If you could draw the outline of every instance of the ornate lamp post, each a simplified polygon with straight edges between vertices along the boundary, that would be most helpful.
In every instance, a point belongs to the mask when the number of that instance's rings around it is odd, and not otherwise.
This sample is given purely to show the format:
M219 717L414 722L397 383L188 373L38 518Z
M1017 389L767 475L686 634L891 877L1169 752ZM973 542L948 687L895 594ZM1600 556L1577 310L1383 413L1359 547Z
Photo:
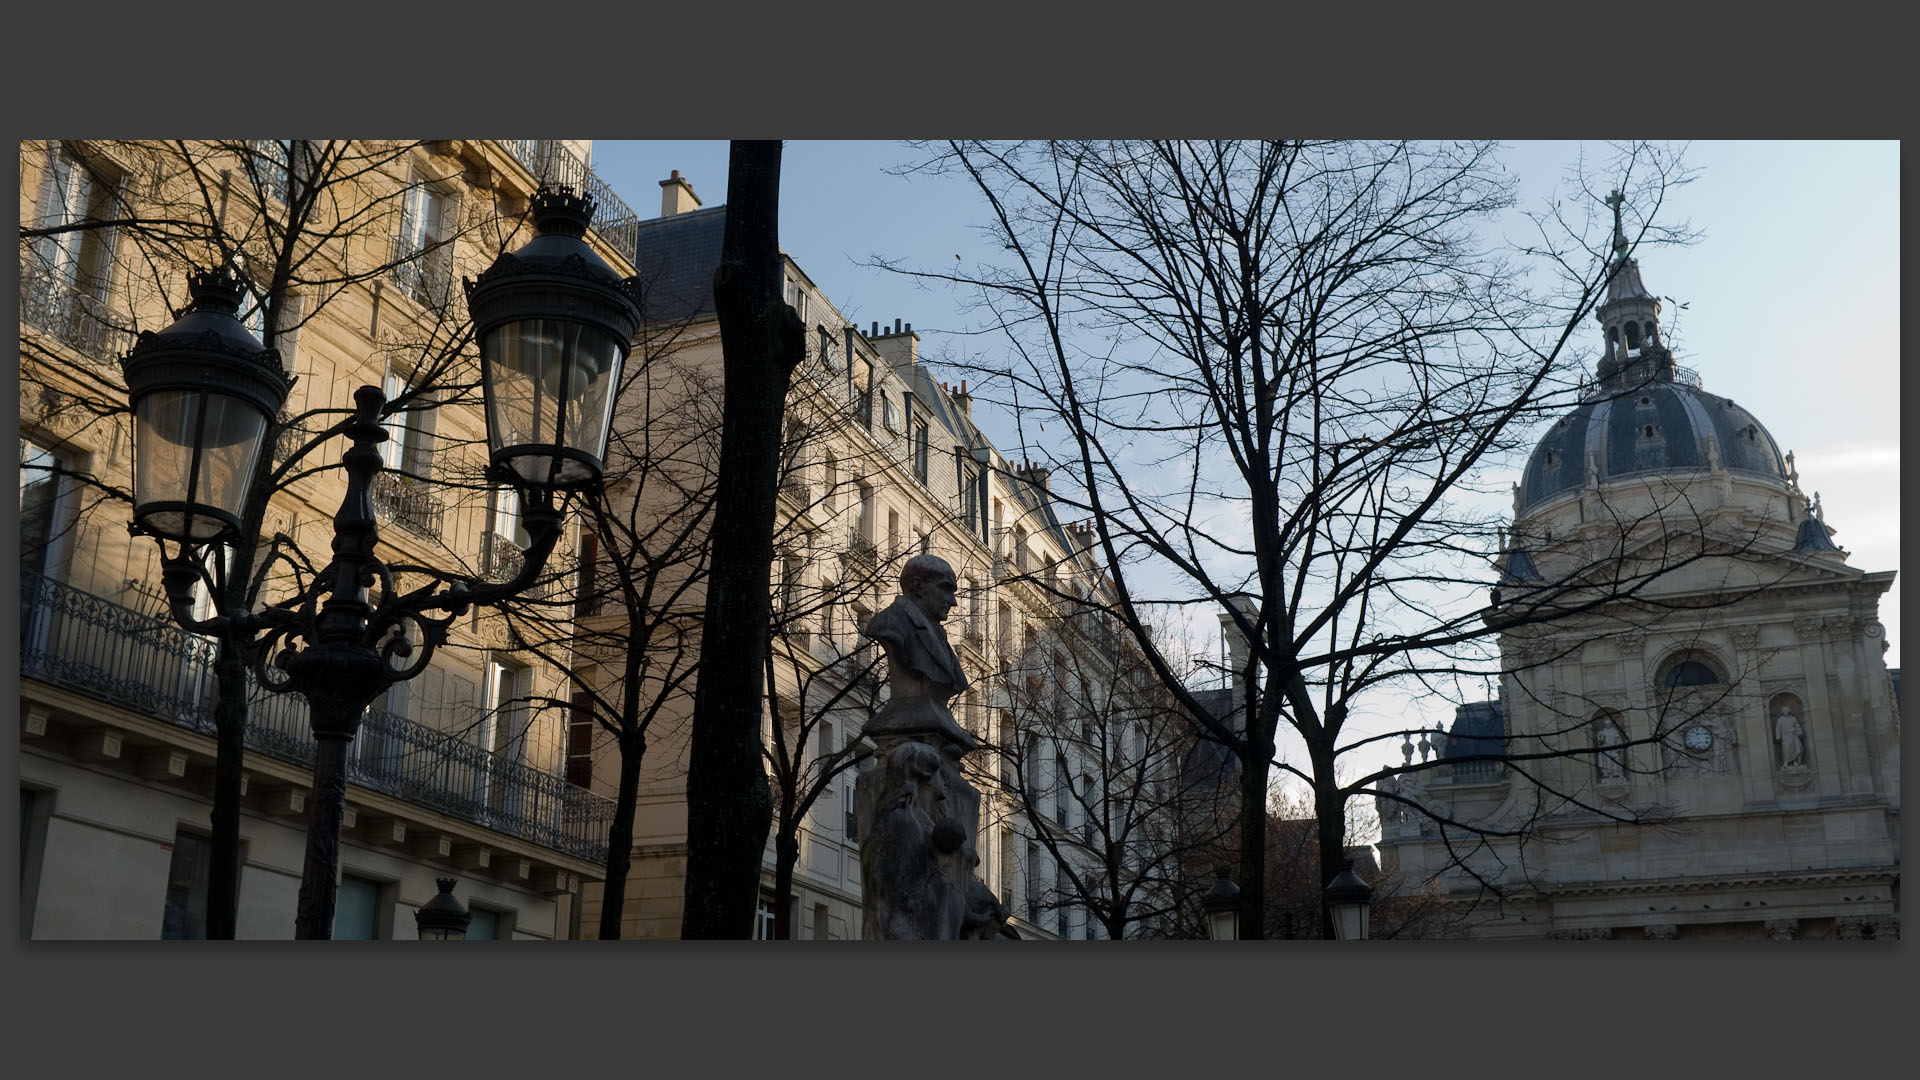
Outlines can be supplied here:
M452 893L456 878L437 878L438 893L415 912L419 940L464 940L471 921L471 913Z
M1368 938L1370 926L1370 903L1373 890L1353 871L1350 860L1340 873L1333 878L1326 890L1326 900L1332 914L1337 940L1362 940Z
M212 556L235 536L267 428L291 387L274 350L264 349L235 318L241 286L229 273L194 274L190 311L165 332L144 334L123 362L135 419L135 504L131 532L153 536L162 546L162 580L174 619L191 632L231 636L245 651L256 679L270 691L299 693L309 701L316 751L306 854L295 937L326 940L332 933L347 752L365 708L391 685L421 673L453 621L474 606L500 603L534 584L560 536L562 516L552 497L590 485L600 478L618 374L641 316L630 281L623 281L583 240L593 204L565 187L540 189L531 202L540 235L466 285L480 346L490 448L490 478L517 488L531 542L518 575L498 586L435 571L408 570L429 580L403 593L392 570L373 553L379 533L370 493L381 459L383 393L369 385L355 391L355 413L334 430L353 442L342 458L349 486L334 522L333 559L304 588L258 612L223 607L208 619L195 619L193 589L203 581L224 605L224 560Z
M1229 869L1223 866L1216 868L1216 881L1202 901L1211 940L1237 940L1239 936L1239 918L1240 890L1229 877Z

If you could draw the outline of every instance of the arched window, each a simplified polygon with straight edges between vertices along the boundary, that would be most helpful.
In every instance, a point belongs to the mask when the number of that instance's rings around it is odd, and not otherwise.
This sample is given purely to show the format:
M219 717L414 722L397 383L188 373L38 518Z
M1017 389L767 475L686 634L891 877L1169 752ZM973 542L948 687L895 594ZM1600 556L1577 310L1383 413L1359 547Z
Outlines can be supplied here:
M1656 684L1663 690L1671 690L1697 686L1720 685L1726 681L1715 664L1705 655L1695 652L1681 654L1669 660L1663 667Z

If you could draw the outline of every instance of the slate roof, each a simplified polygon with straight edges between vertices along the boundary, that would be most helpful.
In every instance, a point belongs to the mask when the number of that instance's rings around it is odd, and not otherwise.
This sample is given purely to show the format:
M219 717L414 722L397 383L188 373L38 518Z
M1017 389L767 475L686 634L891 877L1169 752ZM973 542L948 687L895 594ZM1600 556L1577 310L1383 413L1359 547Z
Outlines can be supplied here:
M1503 751L1506 731L1502 704L1497 700L1466 703L1456 708L1456 717L1439 755L1442 760L1475 756L1498 754Z
M720 262L725 222L724 204L637 223L634 264L641 289L643 317L649 323L663 324L713 317L712 281Z
M1665 471L1698 472L1710 468L1709 435L1721 466L1729 471L1787 481L1787 467L1777 443L1755 417L1731 400L1676 380L1669 366L1635 386L1610 389L1589 399L1554 424L1537 446L1522 476L1517 509L1519 513L1553 496L1581 488L1587 482L1590 455L1602 482L1637 474Z

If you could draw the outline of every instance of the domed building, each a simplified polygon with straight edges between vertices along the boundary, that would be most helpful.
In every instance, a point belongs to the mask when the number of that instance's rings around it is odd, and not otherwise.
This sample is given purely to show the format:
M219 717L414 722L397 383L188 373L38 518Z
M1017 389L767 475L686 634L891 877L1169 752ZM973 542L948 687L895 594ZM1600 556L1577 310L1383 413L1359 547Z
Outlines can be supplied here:
M1605 351L1577 406L1545 432L1514 489L1514 521L1493 594L1502 660L1501 700L1463 706L1450 738L1436 734L1440 768L1407 775L1399 789L1457 827L1380 799L1383 864L1413 883L1431 881L1475 937L1640 938L1883 938L1898 937L1899 731L1896 672L1890 679L1877 603L1896 575L1853 567L1800 482L1792 460L1758 418L1675 362L1660 333L1661 301L1646 289L1617 223L1614 271L1598 314Z

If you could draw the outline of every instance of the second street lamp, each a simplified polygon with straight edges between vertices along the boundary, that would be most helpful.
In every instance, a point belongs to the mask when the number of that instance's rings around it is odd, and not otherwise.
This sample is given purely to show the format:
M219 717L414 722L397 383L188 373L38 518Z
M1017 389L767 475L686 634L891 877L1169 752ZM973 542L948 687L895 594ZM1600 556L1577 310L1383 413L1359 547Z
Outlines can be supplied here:
M405 571L426 583L407 590L374 551L379 535L371 494L381 463L383 393L372 385L356 390L354 413L333 430L353 442L341 457L349 484L334 520L333 559L293 594L257 612L226 607L222 546L236 535L265 434L290 385L274 351L262 348L236 319L240 289L237 278L218 272L192 276L193 305L167 332L144 334L123 362L135 419L133 532L154 536L161 544L162 580L174 620L191 632L230 636L246 652L254 677L267 691L300 693L308 702L316 747L306 852L295 929L297 939L331 938L348 752L365 709L390 686L420 674L458 616L512 598L536 582L560 536L562 516L551 499L599 480L619 372L640 317L631 282L623 281L582 239L594 205L568 188L542 188L531 201L539 236L517 253L504 254L468 288L470 309L481 335L492 479L517 489L531 543L517 575L497 586L418 567ZM208 619L194 617L195 586L204 583L220 608Z
M1216 868L1216 881L1201 902L1207 921L1210 940L1237 940L1239 936L1239 923L1240 889L1229 877L1229 869L1225 866Z
M1369 937L1372 889L1353 871L1350 859L1329 884L1325 892L1337 939L1342 940L1363 940Z

